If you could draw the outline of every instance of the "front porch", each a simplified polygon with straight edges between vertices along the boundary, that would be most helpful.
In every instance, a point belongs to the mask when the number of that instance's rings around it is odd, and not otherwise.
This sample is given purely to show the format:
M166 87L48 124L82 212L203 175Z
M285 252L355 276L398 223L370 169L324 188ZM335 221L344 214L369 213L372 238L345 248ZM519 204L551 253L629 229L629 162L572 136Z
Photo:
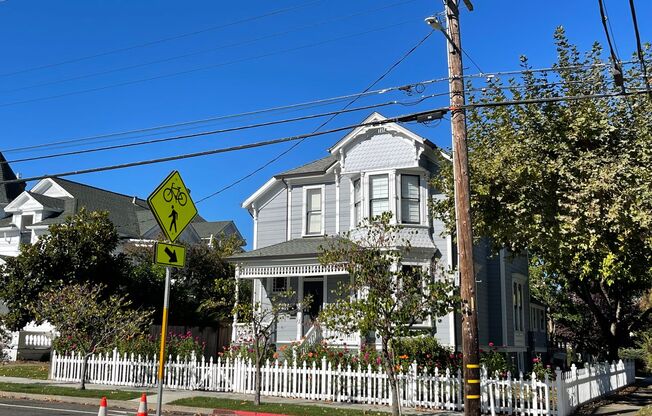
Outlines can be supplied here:
M258 303L264 307L271 305L271 299L275 293L279 293L291 288L295 292L298 312L287 318L279 320L276 327L274 341L277 346L297 342L303 345L313 345L325 340L331 345L353 348L358 348L361 343L361 337L357 334L344 334L330 330L319 325L318 316L322 309L337 296L338 285L346 282L350 277L342 265L324 265L304 261L304 264L255 265L249 264L239 264L236 268L235 278L237 288L242 278L253 280L253 302ZM233 322L232 343L239 343L251 338L251 329L247 323L239 322L236 314ZM312 303L306 311L302 310L301 305L307 296L312 297Z

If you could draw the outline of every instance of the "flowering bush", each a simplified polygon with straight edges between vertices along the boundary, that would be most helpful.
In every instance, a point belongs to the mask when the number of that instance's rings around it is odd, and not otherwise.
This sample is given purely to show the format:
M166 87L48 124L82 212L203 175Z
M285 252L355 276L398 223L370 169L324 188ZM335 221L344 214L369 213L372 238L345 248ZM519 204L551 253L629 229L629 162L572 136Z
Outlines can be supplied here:
M543 361L539 355L538 355L532 359L533 365L532 370L536 375L538 379L543 380L546 376L550 379L555 379L556 375L552 368L550 364L544 365Z
M461 366L461 354L452 352L449 348L442 346L434 336L419 336L417 337L396 339L393 344L393 348L396 364L401 370L406 371L412 363L416 361L418 370L426 370L433 372L435 368L445 371L448 367L452 372L456 372Z
M493 342L489 342L489 351L485 351L481 350L480 357L480 363L486 367L489 377L493 376L497 373L502 377L506 376L507 371L512 373L513 369L511 364L508 360L505 354L498 351Z

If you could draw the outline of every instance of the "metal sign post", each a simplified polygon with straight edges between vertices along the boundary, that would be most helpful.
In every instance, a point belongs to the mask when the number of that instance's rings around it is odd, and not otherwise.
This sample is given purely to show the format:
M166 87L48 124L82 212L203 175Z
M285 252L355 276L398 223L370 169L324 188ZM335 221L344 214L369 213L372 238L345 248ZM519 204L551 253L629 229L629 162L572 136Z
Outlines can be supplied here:
M167 266L166 271L163 310L161 330L161 338L159 358L159 365L157 379L158 377L158 388L157 395L156 416L161 416L162 399L163 389L163 381L165 358L165 345L167 330L167 323L169 303L169 298L171 274L171 267Z
M178 171L172 171L148 198L147 202L162 231L168 239L170 243L156 243L154 256L155 263L166 265L166 273L159 358L158 379L158 388L156 412L156 416L161 416L165 355L165 346L167 330L171 273L171 267L185 267L185 247L173 244L191 222L197 214L197 210L190 196L190 191L185 185Z

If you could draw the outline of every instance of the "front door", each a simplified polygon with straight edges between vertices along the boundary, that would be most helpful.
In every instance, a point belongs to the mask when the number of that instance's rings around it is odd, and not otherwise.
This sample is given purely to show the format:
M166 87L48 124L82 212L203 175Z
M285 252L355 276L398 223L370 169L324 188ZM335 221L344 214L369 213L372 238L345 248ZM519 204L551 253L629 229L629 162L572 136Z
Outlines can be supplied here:
M323 305L324 298L323 285L323 281L304 281L304 297L310 295L312 299L309 310L305 312L307 313L313 322L316 319L320 312Z

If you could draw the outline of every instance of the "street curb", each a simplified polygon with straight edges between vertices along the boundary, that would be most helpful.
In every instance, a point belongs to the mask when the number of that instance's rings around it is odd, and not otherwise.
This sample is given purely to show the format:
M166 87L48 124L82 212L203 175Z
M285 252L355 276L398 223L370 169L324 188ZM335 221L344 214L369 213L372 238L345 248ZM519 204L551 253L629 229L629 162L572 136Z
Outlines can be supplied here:
M98 405L100 398L92 398L54 395L25 393L0 391L0 398L23 399L57 402L78 404L85 405ZM162 404L162 412L185 413L197 416L213 414L214 409L174 405L166 404ZM118 408L124 410L132 410L135 412L138 408L138 402L121 400L108 400L108 408ZM148 404L148 412L153 412L157 409Z

